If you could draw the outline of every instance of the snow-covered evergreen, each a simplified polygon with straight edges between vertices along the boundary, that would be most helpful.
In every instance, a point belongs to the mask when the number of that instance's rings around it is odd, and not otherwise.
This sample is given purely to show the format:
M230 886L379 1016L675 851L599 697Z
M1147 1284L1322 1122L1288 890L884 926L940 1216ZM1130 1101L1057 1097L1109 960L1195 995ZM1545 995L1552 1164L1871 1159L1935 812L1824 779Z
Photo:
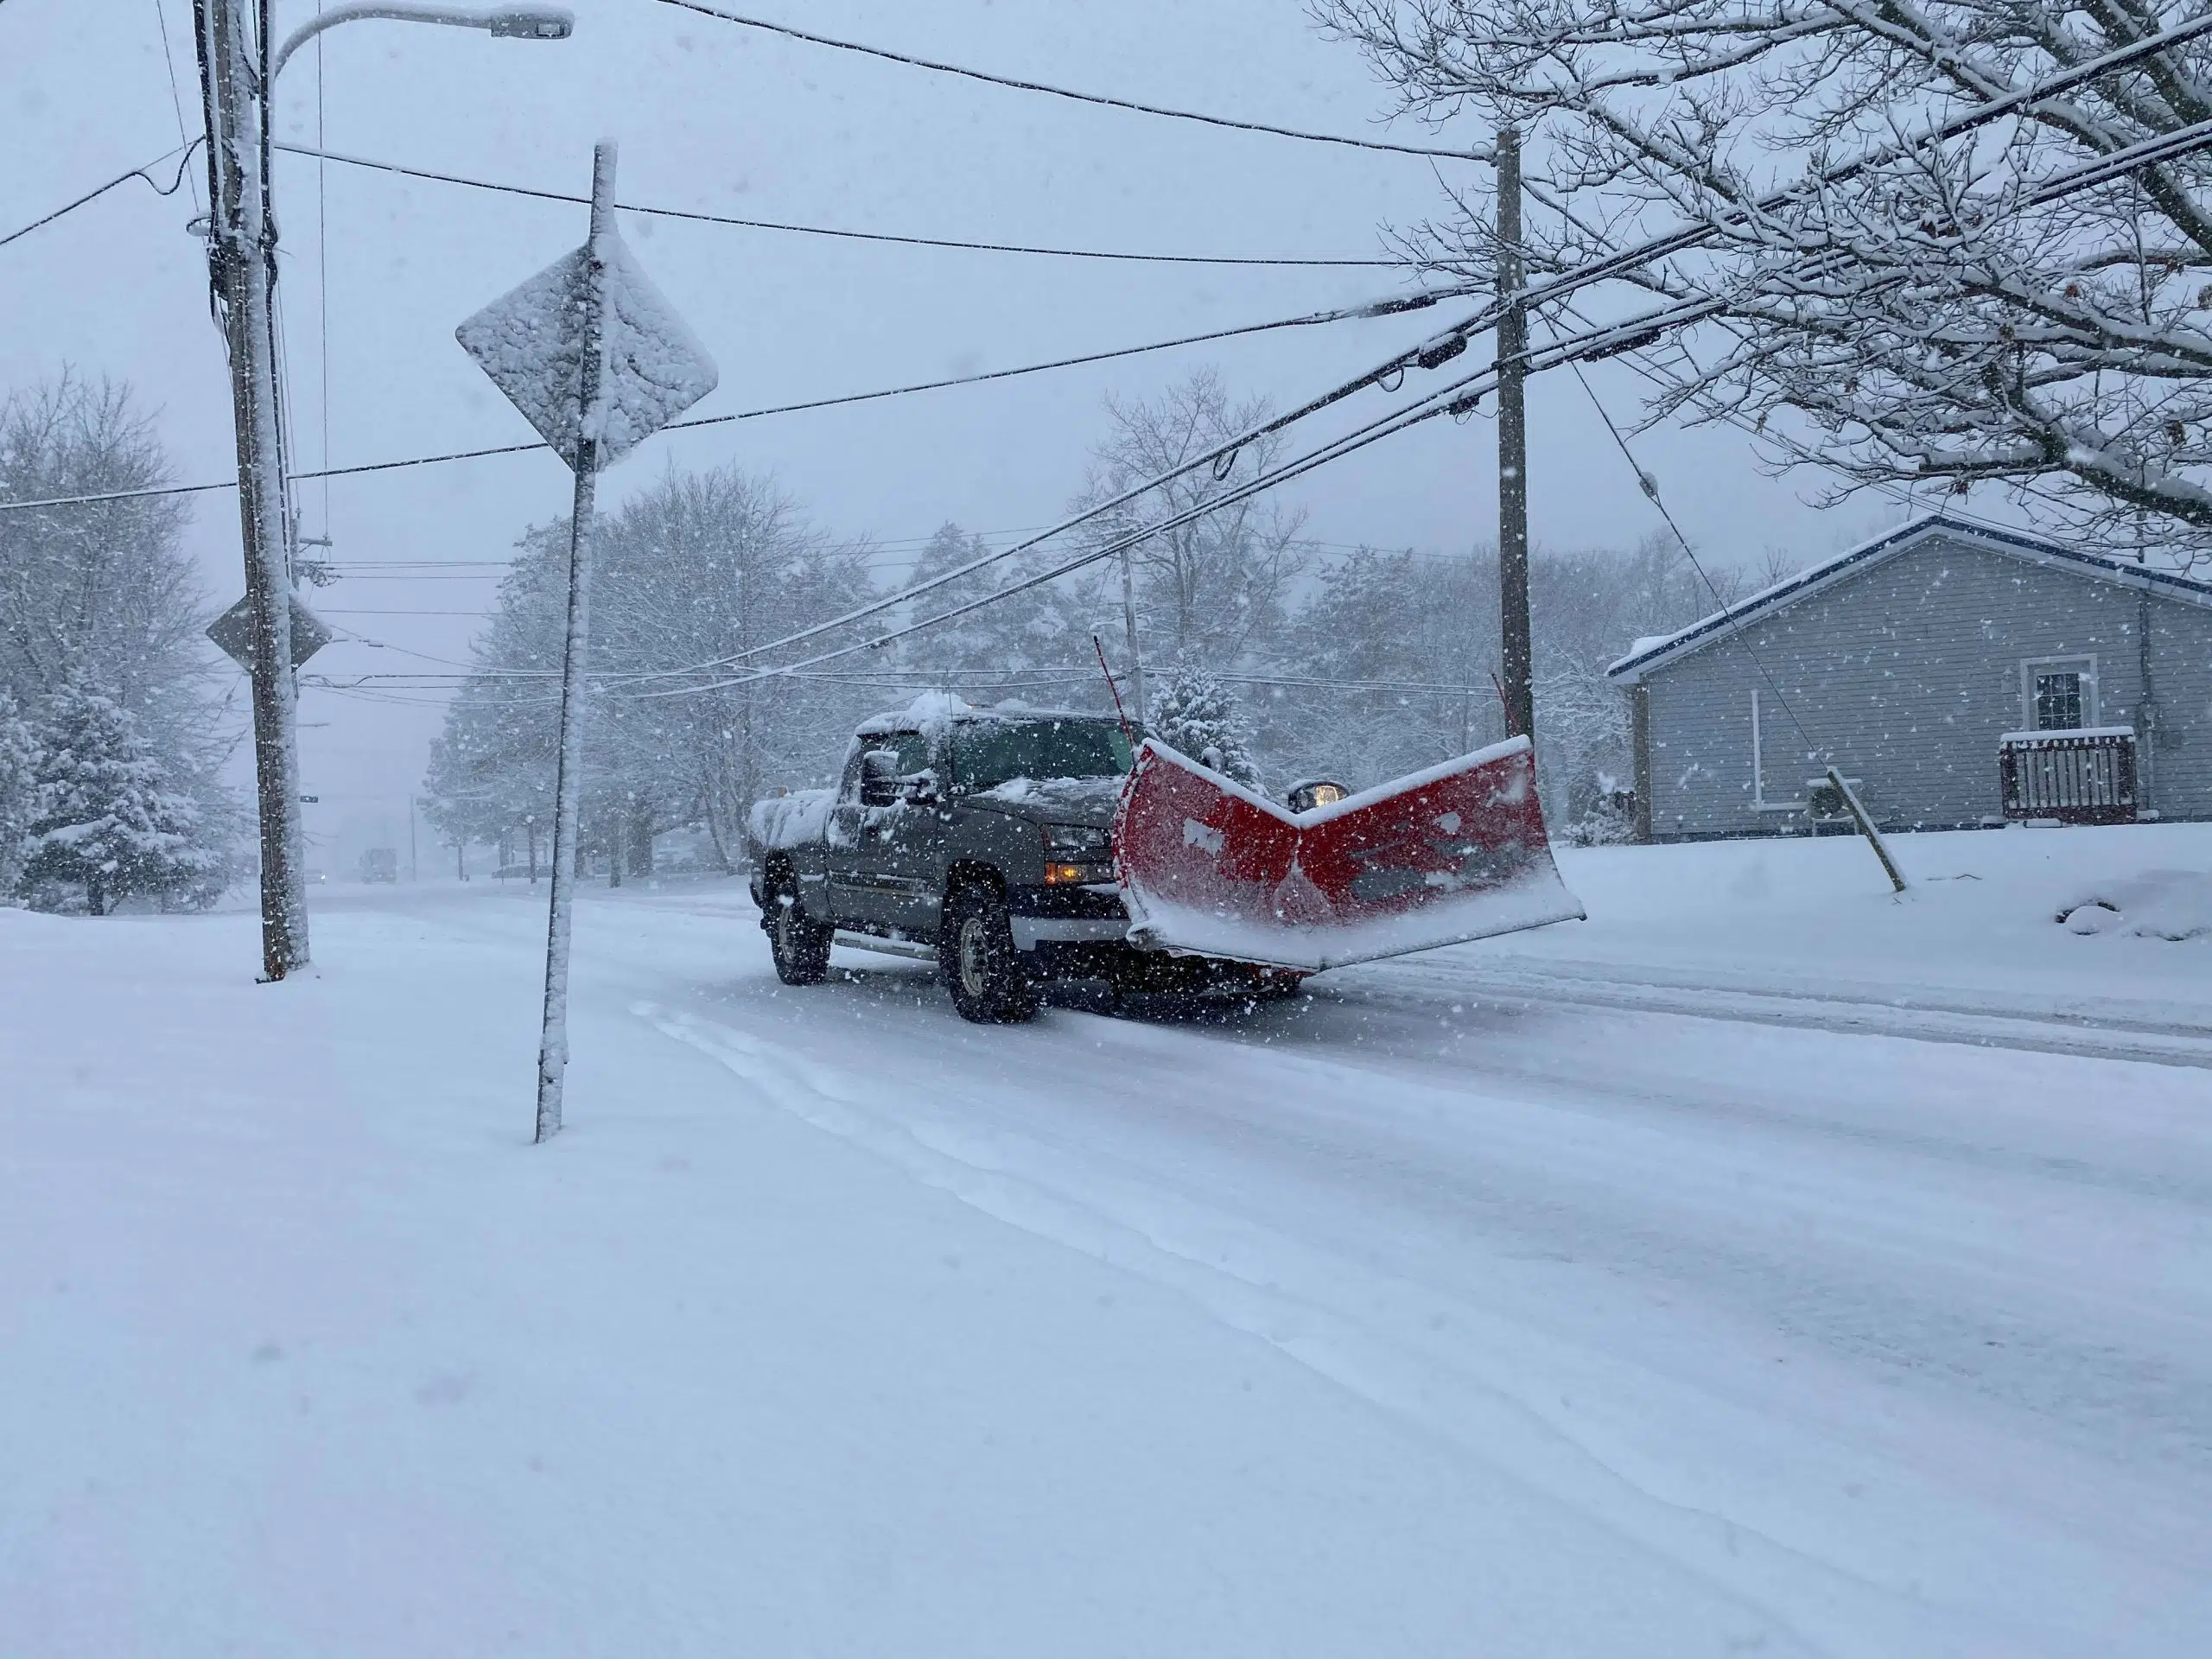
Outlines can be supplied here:
M25 842L32 819L36 796L35 769L39 750L34 734L5 688L0 688L0 904L7 903L15 893L26 851Z
M81 677L72 676L50 695L41 712L32 774L36 798L28 831L22 882L35 901L48 907L73 907L78 898L92 915L104 914L130 895L207 902L219 891L224 879L223 859L202 840L200 811L192 798L172 786L129 709Z
M1250 752L1252 732L1232 694L1211 671L1185 658L1173 669L1147 715L1149 733L1185 755L1254 790L1262 787L1259 771Z
M198 819L194 839L226 861L250 821L238 794L221 774L241 735L241 707L225 695L239 681L204 637L211 599L183 540L190 516L182 499L136 493L172 481L168 456L127 385L64 374L52 382L0 392L0 501L114 492L124 497L56 512L0 513L0 690L35 727L48 698L73 677L100 688L130 710L143 751L156 762L166 787L189 798Z

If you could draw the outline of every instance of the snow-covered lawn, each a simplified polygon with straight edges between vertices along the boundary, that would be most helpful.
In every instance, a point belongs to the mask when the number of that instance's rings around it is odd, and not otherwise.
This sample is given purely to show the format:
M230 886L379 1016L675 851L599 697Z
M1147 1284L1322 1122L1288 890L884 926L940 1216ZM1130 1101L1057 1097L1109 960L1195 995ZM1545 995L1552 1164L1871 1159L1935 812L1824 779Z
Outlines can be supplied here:
M310 979L256 988L251 917L0 919L0 1654L141 1654L2199 1655L2212 1621L2212 942L2071 931L2052 917L2092 890L2177 892L2212 868L2212 828L1900 837L1915 892L1892 900L1864 845L1847 841L1592 850L1560 861L1592 921L1321 977L1304 1001L1216 1020L1052 1009L1027 1028L965 1027L921 969L857 957L842 982L785 991L734 884L593 892L582 907L568 1132L529 1147L542 889L328 890Z

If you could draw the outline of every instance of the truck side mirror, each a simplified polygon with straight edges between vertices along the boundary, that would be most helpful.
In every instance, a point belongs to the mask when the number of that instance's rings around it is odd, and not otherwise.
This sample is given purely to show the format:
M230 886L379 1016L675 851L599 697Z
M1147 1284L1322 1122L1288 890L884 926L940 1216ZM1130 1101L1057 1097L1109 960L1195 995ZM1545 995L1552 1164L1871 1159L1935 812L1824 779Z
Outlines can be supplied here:
M936 772L929 768L924 770L901 779L905 799L911 804L925 806L937 804L940 801L941 793Z
M861 757L861 786L860 796L862 806L886 806L896 804L899 798L898 785L899 758L896 750L878 749L867 752Z

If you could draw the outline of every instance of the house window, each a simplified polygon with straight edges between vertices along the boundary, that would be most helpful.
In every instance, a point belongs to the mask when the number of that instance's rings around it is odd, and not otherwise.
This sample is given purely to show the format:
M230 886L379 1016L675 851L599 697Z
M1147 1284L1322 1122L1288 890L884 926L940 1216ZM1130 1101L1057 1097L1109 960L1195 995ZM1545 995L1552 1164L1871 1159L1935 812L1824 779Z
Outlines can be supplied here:
M2034 730L2078 729L2082 724L2082 677L2078 670L2043 670L2035 674Z
M2038 731L2075 730L2096 724L2096 671L2094 658L2031 660L2021 664L2024 725L2025 728Z

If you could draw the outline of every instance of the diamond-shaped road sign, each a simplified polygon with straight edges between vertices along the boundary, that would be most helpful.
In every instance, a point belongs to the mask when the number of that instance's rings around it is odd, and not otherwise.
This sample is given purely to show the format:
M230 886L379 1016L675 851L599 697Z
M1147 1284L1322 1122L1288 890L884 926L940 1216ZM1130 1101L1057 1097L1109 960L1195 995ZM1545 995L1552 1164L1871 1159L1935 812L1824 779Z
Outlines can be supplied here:
M251 671L253 652L251 601L244 597L207 627L206 635L244 669ZM331 632L295 594L291 599L290 629L292 666L296 669L334 639Z
M457 328L456 339L573 470L577 461L587 250L580 247L483 308ZM715 388L719 372L712 359L641 270L620 237L610 230L602 239L607 267L607 306L602 323L606 362L601 386L606 415L597 450L601 469Z

